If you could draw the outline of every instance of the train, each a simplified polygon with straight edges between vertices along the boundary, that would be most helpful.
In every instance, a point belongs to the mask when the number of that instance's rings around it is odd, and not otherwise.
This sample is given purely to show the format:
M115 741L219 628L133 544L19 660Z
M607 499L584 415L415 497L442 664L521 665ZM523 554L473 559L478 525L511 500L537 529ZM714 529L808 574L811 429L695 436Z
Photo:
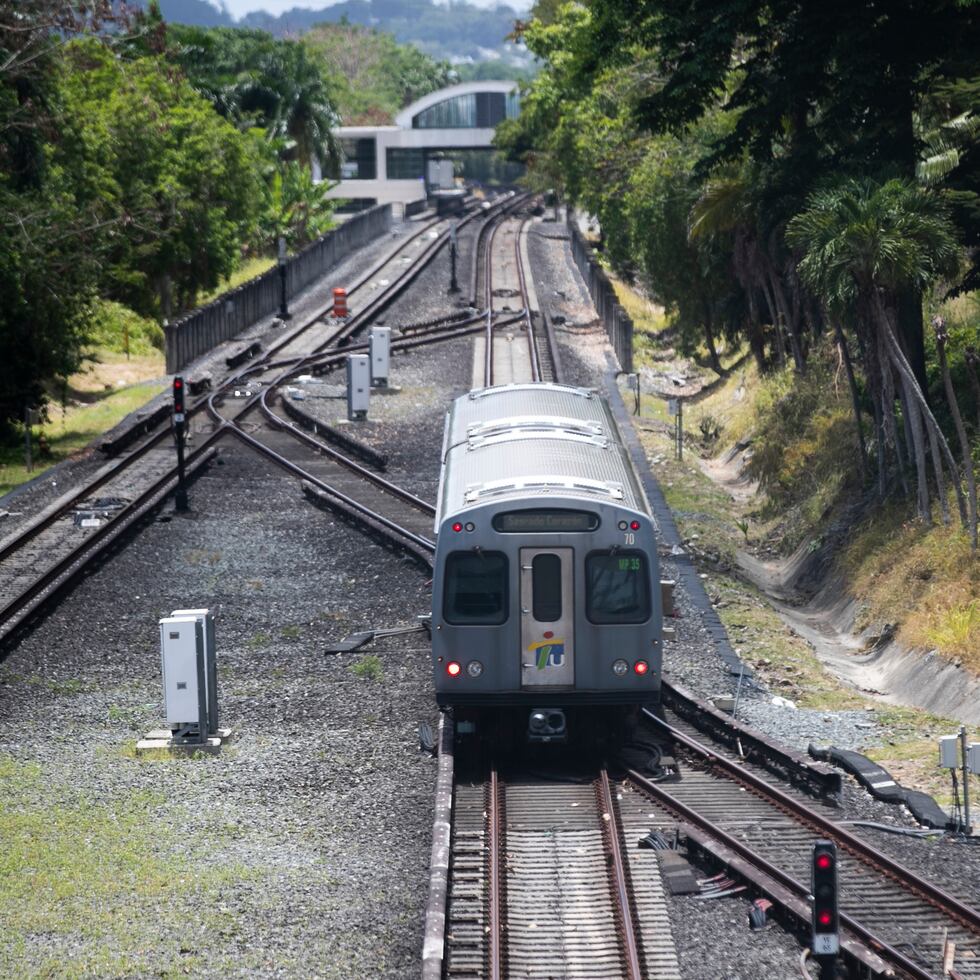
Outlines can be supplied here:
M475 390L454 400L446 416L436 514L431 626L434 685L438 705L453 715L456 734L500 738L521 731L528 742L565 742L626 733L642 707L659 705L663 658L663 617L655 519L607 401L591 389L551 383L501 385Z

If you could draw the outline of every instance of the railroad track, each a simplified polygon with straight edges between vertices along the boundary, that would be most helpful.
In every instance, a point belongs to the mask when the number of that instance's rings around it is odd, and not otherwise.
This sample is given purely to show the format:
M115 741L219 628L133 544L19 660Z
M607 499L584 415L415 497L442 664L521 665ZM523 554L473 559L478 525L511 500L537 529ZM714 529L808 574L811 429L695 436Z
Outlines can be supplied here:
M159 488L175 485L176 461L168 420L125 454L104 466L92 481L64 496L40 516L0 544L0 646L4 646L66 587L84 567L104 551L104 542L118 540L109 528L117 523L131 528L135 512L144 514L148 499L164 500ZM370 291L374 294L346 323L329 320L330 307L325 307L278 338L269 349L219 383L214 393L196 398L188 407L188 433L193 449L188 456L189 470L195 473L203 459L211 457L215 440L237 425L261 397L261 380L270 373L282 382L309 366L316 370L335 365L340 355L329 353L339 344L348 343L402 292L449 239L449 221L439 219L426 224L387 253L348 287L348 296ZM216 397L239 400L233 418L221 418L216 429L207 421L206 412L212 413ZM466 330L448 316L449 330L435 330L420 342L434 342ZM474 212L463 220L468 221L486 212ZM315 473L301 476L316 483ZM511 202L507 199L489 213Z
M980 913L973 903L977 896L956 895L933 884L873 847L836 819L835 810L825 802L815 802L779 783L772 776L742 765L691 733L688 726L649 718L654 726L672 739L682 755L681 779L655 782L632 769L622 785L630 832L666 831L683 824L694 849L721 863L777 902L804 927L808 921L809 864L813 843L820 838L835 840L840 852L843 943L845 954L854 963L876 975L890 969L900 976L920 978L942 977L943 950L946 939L956 944L956 970L961 978L980 978Z
M505 775L493 767L482 779L458 779L455 789L455 815L451 840L452 872L447 914L446 977L455 980L513 977L580 977L594 980L680 977L671 945L660 940L666 927L666 914L658 877L644 876L643 888L634 889L632 861L625 850L617 798L607 772L603 767L573 778L544 779L520 773Z
M496 384L562 381L561 363L553 327L537 307L529 267L526 239L530 218L517 212L502 216L480 241L481 256L474 262L473 295L478 295L481 286L486 328L482 348L482 384L488 387ZM502 312L518 318L509 330L500 330L501 323L494 318Z

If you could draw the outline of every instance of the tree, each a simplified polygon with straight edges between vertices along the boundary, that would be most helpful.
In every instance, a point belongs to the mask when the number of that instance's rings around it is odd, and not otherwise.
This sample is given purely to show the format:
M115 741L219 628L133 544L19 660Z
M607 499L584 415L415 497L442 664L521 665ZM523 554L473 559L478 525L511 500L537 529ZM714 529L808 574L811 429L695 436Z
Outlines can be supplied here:
M236 131L158 57L119 61L97 40L73 43L67 50L59 93L63 103L62 134L51 156L69 177L78 203L117 223L101 242L103 267L100 283L106 294L145 314L168 316L193 304L197 292L213 288L236 267L242 245L256 221L260 195L253 136Z
M104 227L98 216L76 204L66 187L66 176L50 159L45 143L58 129L56 119L58 107L57 70L59 51L74 34L101 28L113 15L109 0L26 0L16 4L0 4L0 297L0 435L8 437L26 409L43 406L44 382L54 377L65 377L78 367L98 271L92 244Z
M425 95L458 81L458 76L448 62L436 60L412 45L399 44L392 35L373 28L343 22L336 24L318 24L304 38L304 42L315 55L332 73L332 90L340 114L347 125L390 123L402 108Z
M167 24L165 50L166 56L181 66L192 86L213 104L216 110L244 131L258 126L289 156L309 168L315 157L329 170L336 163L338 151L333 133L340 121L332 94L337 84L324 63L301 41L276 39L264 31L224 28L206 29Z
M896 331L900 292L911 287L923 289L942 275L956 272L960 255L946 206L935 196L906 181L892 180L880 185L868 179L850 181L811 196L807 208L790 222L787 232L789 243L804 253L799 268L803 280L836 315L853 313L866 355L866 369L878 412L878 446L883 447L889 439L883 425L890 424L892 442L897 452L893 385L898 380L914 449L919 517L927 522L931 517L925 442L930 441L941 497L943 462L949 465L964 525L968 523L956 462L918 383ZM879 490L883 496L885 478L883 452L879 447Z

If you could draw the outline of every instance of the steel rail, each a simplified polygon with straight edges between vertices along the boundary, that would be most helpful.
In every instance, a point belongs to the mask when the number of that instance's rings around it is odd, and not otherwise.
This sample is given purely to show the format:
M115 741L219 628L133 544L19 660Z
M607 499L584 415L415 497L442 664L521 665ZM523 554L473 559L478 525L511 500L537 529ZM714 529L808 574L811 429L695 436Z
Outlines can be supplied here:
M79 545L47 569L0 609L0 640L4 640L23 623L24 616L12 622L19 614L36 612L40 605L66 584L121 534L162 502L176 487L177 476L171 468L117 512L116 516L82 540ZM202 446L186 463L187 476L193 476L200 467L211 461L216 451Z
M260 407L265 418L275 427L286 432L368 481L426 514L434 516L436 511L433 505L381 476L335 449L325 442L306 432L279 416L268 403L267 397L272 389L263 390Z
M170 436L170 426L161 429L93 480L66 496L62 504L27 526L0 546L0 561L10 556L72 510L80 502L140 460ZM277 340L262 356L221 382L217 391L230 388L263 369L275 354L290 344L324 318L331 307L325 307ZM348 290L348 295L355 293L374 275L397 257L403 249L443 219L438 219L428 223L381 258ZM211 396L203 396L188 408L188 419L206 408Z
M808 901L810 892L808 887L757 853L738 838L717 826L708 818L670 794L662 785L654 783L635 770L628 770L627 775L630 781L651 798L685 821L698 828L743 858L770 878L792 892L799 898ZM885 957L915 980L935 980L935 976L897 949L878 937L851 916L840 911L840 921L875 952Z
M408 540L418 547L432 553L435 549L435 543L429 539L415 533L367 507L305 470L300 466L269 447L236 425L227 422L217 430L216 434L231 433L253 449L294 475L318 488L326 494L338 500L353 511L359 513L383 526L387 530Z
M503 953L503 888L500 852L503 845L501 819L502 800L497 768L493 764L490 773L487 808L488 838L489 941L488 947L489 971L490 980L501 980Z
M484 280L486 316L485 339L484 376L485 387L491 387L493 383L493 316L492 273L492 260L493 246L500 224L495 224L489 233L485 247L485 267Z
M638 947L625 865L620 844L620 827L607 769L602 767L596 787L598 799L603 817L603 831L607 841L611 858L610 866L614 904L622 936L627 980L643 980Z
M955 920L966 929L980 936L980 910L974 908L905 867L883 852L759 776L670 725L645 707L644 715L668 732L672 738L736 781L777 805L818 833L830 837L865 864L870 865L898 881L921 898Z
M527 217L521 224L515 236L515 258L520 292L524 309L524 314L523 318L529 350L531 366L531 382L540 382L542 377L540 357L536 342L530 306L530 298L527 286L526 273L521 252L521 240L531 219Z

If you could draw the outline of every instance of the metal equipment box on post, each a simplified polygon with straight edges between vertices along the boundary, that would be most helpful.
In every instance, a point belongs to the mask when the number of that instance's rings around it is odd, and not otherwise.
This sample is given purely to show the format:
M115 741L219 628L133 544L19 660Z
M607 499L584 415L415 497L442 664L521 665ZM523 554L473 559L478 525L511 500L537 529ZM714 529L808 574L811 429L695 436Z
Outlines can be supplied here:
M371 375L370 360L368 354L350 354L347 358L347 378L348 418L352 420L366 418L368 412L370 392Z
M370 346L371 384L376 387L386 387L388 383L390 366L391 332L390 327L372 327L370 334Z
M219 721L217 689L217 666L214 616L209 609L189 609L172 611L171 618L192 618L200 624L203 632L205 670L204 671L205 697L207 708L207 734L212 735L217 732Z
M207 698L204 627L202 621L193 616L172 616L160 620L161 658L167 724L176 737L189 738L195 731L197 740L202 741L207 737Z

